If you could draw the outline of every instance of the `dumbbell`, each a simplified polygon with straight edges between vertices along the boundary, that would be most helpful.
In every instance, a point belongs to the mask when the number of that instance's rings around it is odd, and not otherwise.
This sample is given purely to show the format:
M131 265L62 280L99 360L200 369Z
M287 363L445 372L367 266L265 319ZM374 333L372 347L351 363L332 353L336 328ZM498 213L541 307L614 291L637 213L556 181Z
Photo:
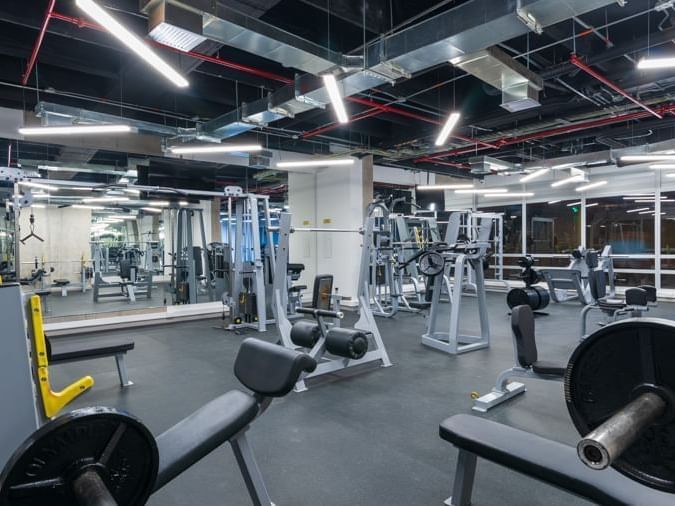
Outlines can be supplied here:
M650 487L675 493L675 370L672 366L672 358L675 354L675 322L652 318L634 318L613 323L598 330L578 346L570 359L565 377L565 394L567 406L574 424L582 437L577 446L579 459L590 468L600 470L611 466L629 477Z

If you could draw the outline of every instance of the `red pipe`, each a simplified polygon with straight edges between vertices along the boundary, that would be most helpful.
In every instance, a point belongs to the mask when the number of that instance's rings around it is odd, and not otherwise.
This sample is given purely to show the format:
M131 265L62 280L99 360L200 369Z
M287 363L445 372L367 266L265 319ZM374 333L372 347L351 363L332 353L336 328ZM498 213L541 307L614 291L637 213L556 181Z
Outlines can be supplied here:
M466 169L470 168L469 164L456 162L450 162L432 159L433 158L420 158L419 161L422 162L428 162L433 163L437 165Z
M624 97L659 119L664 117L634 97L615 83L593 69L580 60L574 53L570 57L570 63L574 65Z
M316 128L307 132L303 133L302 138L307 139L338 128L343 125L339 123L332 123L325 126ZM349 122L354 122L363 119L381 114L385 111L375 108L358 114L351 117Z
M36 63L39 52L50 20L54 9L56 0L50 0L37 38L34 44L33 49L25 70L22 76L22 85L26 85Z
M645 111L638 111L632 113L616 116L611 116L572 125L567 125L530 134L515 137L503 138L493 142L501 147L564 134L608 125L627 121L649 117L651 114ZM469 146L459 148L444 152L436 153L417 158L415 162L429 161L452 156L460 155L486 149ZM663 114L671 113L675 113L675 104L670 104L658 107L655 111L662 117Z

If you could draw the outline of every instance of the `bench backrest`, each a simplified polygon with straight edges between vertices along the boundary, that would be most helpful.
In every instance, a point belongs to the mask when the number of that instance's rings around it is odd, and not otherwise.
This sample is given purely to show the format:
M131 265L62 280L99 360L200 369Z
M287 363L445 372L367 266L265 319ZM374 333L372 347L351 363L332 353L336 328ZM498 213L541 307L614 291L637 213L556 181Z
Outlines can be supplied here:
M535 328L534 315L530 306L525 305L521 305L513 308L511 318L511 324L516 350L516 358L520 366L525 367L529 367L538 360L538 355L535 336Z

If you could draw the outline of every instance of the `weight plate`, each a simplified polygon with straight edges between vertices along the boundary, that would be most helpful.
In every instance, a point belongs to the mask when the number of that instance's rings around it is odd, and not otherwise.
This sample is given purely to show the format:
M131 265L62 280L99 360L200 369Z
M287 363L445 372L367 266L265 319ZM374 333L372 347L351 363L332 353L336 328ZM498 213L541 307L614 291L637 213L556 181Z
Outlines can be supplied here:
M136 418L109 408L87 408L74 411L56 418L40 428L23 443L8 462L0 478L0 506L72 506L79 503L73 492L72 481L87 469L95 469L112 495L120 506L140 506L145 504L155 484L159 460L156 442L149 430Z
M647 388L675 392L675 367L671 364L675 353L675 322L653 318L634 318L610 324L596 331L577 347L569 361L565 376L565 395L567 407L573 422L580 434L584 436L607 420ZM675 422L670 405L671 414L645 430L637 441L614 462L613 468L632 479L653 488L675 493Z
M419 269L422 274L426 276L433 277L438 275L443 271L445 264L445 259L440 253L433 251L428 251L421 256L419 260Z

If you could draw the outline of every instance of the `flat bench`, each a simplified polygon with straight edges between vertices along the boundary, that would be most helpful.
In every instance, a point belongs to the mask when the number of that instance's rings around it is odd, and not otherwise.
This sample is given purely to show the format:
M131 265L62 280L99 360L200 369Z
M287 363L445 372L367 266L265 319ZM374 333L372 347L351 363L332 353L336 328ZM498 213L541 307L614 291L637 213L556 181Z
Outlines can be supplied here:
M90 360L100 358L115 357L121 387L127 387L133 385L128 376L125 359L127 352L134 349L135 345L133 340L126 338L68 337L61 337L47 340L49 359L51 364Z
M601 471L591 470L578 459L576 448L495 422L474 416L459 414L451 417L442 422L439 430L441 438L453 444L459 449L459 453L452 496L444 504L452 506L470 506L477 459L480 457L599 504L608 505L639 505L662 506L675 504L675 495L663 492L638 484L611 468Z

